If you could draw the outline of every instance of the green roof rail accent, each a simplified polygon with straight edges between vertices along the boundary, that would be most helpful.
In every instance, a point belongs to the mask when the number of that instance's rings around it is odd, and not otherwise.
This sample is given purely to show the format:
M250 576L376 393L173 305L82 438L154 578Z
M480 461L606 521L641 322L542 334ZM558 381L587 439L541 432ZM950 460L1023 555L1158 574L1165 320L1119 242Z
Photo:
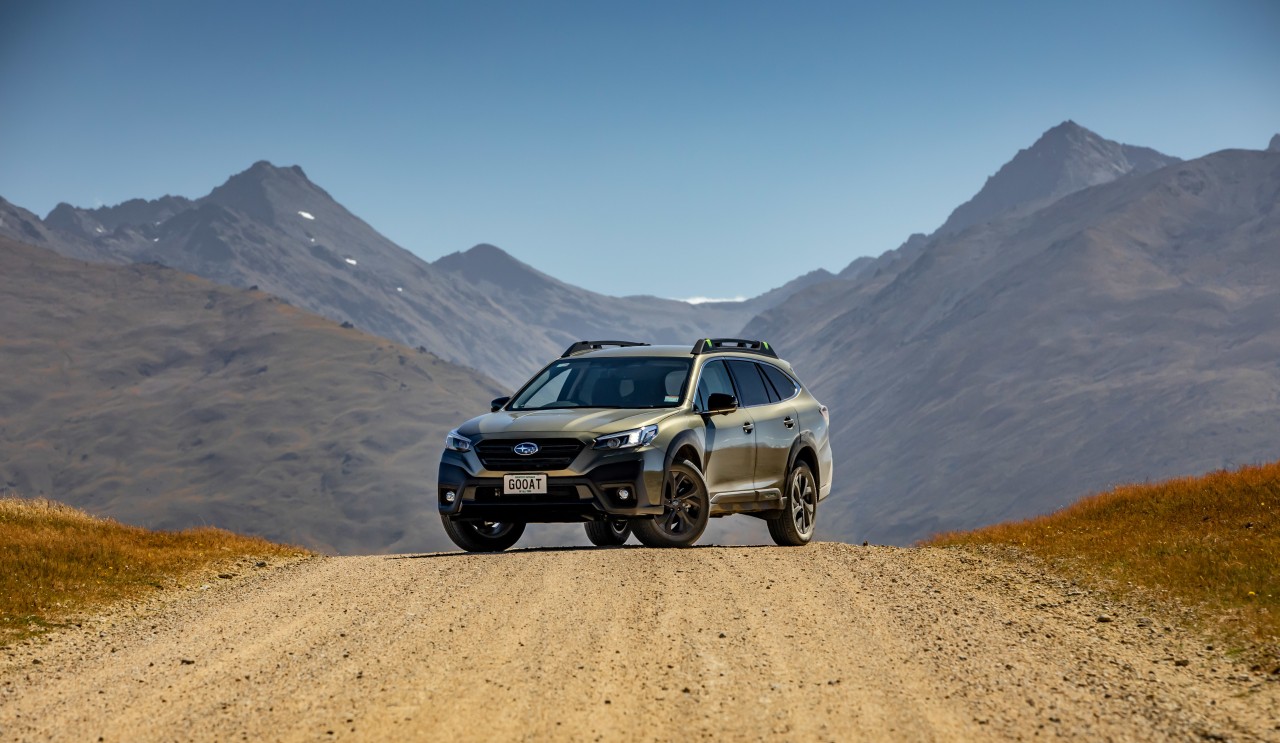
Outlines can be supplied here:
M719 351L756 354L775 358L779 358L776 352L766 341L758 340L731 338L706 338L698 341L690 351L691 355L699 355Z

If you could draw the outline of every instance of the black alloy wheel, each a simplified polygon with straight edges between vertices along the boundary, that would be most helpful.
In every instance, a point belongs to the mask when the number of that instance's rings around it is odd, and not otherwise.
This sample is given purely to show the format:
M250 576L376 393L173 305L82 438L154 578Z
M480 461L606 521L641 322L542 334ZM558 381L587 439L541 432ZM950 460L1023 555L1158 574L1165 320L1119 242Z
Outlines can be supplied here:
M503 551L511 547L521 538L526 526L523 522L461 521L442 515L442 522L445 532L458 547L469 552L496 552Z
M630 522L624 518L612 518L606 520L587 522L584 525L587 536L593 545L600 546L619 546L625 544L632 532Z
M692 545L700 538L709 521L710 502L707 488L701 472L690 461L673 462L667 473L663 496L664 513L653 517L633 520L633 531L642 544L651 547L687 547Z

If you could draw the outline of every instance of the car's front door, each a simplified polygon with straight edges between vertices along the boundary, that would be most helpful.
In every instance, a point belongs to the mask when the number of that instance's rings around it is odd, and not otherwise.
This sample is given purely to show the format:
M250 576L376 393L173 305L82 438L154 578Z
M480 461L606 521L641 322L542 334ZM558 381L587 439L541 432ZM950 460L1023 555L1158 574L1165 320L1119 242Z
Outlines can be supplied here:
M725 414L704 414L706 429L706 460L704 466L704 474L710 494L754 490L755 473L755 444L754 421L750 410L740 407L733 412ZM696 391L695 405L700 412L708 411L707 402L713 392L737 396L723 360L713 360L703 365Z

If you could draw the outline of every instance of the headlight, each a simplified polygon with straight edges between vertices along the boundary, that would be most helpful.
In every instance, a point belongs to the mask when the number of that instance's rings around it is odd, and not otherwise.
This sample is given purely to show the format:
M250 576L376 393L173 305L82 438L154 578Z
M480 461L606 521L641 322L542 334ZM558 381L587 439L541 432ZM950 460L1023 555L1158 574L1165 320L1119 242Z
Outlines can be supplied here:
M650 443L656 438L658 431L657 425L650 425L644 427L599 437L595 440L594 448L610 450L640 447Z
M456 429L447 433L445 444L445 448L449 450L461 452L466 452L472 450L472 441L458 433Z

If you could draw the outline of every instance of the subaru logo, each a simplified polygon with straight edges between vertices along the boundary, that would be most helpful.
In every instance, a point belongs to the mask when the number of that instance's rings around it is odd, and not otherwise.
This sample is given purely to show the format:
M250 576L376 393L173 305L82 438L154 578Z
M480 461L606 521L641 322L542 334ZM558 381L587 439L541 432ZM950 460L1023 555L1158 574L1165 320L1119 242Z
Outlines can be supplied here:
M532 442L526 442L518 444L514 447L513 451L517 454L525 456L530 456L537 453L539 450L539 446Z

